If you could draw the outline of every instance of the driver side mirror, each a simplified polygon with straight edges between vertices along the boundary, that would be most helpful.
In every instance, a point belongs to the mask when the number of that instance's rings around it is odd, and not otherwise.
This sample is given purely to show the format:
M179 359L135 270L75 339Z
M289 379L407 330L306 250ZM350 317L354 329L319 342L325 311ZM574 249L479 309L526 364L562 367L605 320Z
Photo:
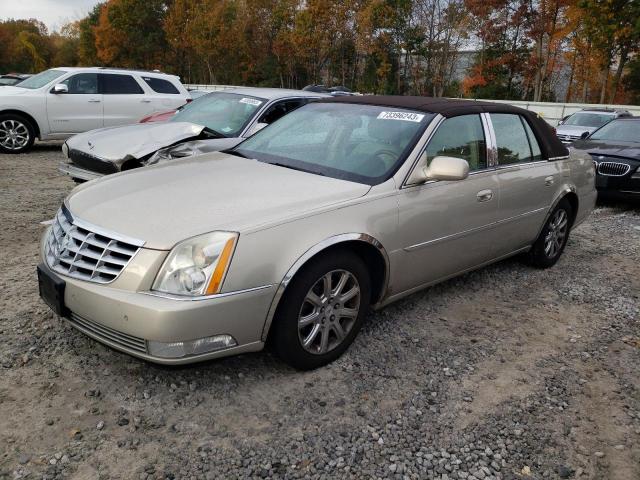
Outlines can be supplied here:
M252 127L248 133L248 136L252 136L253 135L267 126L269 125L266 123L257 122L253 127Z
M54 86L52 90L52 93L57 94L63 94L68 93L68 87L66 84L60 83Z
M581 139L585 139L591 134L587 131L586 131L582 133L580 137Z
M427 155L423 154L418 167L414 172L410 181L414 183L423 183L430 180L455 181L463 180L467 178L469 173L469 165L466 160L454 157L444 156L437 156L431 160L430 164L426 166Z

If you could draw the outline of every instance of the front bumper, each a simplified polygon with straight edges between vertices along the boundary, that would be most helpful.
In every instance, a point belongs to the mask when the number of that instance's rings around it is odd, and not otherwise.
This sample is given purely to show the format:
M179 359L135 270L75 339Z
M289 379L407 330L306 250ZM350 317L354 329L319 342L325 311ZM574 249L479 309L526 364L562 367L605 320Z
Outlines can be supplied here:
M607 196L622 198L640 198L640 178L631 178L631 173L620 177L597 174L596 177L596 186L598 193Z
M72 326L98 341L120 351L151 362L170 365L186 364L241 353L261 350L264 346L261 336L267 313L275 292L275 286L270 285L247 290L216 295L200 300L179 300L114 288L110 286L91 283L52 273L65 281L64 302L66 314L65 318ZM175 358L158 357L149 353L149 342L188 342L218 335L230 335L238 344L234 346L201 354Z
M95 180L93 179L101 178L104 174L95 172L78 167L69 162L61 161L58 167L58 171L73 178L86 181Z

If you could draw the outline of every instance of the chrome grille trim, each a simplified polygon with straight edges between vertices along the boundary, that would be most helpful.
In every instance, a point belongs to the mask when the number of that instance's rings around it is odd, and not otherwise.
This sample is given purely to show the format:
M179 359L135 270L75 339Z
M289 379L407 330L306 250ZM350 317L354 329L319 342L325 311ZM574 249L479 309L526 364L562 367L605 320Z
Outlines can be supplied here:
M99 341L116 344L122 348L136 351L142 353L147 354L147 345L146 340L119 331L92 321L71 312L70 317L66 318L74 327Z
M564 134L557 134L557 138L561 140L561 141L572 142L581 138L580 136L576 136Z
M55 272L77 279L104 284L110 283L116 279L140 249L144 242L109 233L73 217L64 205L57 213L44 246L47 264Z
M609 176L623 176L627 174L631 169L630 165L622 163L614 162L599 162L598 165L598 173L602 175Z

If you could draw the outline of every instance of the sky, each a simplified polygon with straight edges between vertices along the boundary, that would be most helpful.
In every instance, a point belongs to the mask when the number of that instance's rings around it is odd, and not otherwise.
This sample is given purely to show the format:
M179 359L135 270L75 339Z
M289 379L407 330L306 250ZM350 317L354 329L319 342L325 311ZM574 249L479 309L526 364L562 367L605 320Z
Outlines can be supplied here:
M0 20L4 20L9 18L20 19L36 18L44 23L50 31L57 29L70 21L74 21L84 17L95 4L99 3L99 0L0 0Z

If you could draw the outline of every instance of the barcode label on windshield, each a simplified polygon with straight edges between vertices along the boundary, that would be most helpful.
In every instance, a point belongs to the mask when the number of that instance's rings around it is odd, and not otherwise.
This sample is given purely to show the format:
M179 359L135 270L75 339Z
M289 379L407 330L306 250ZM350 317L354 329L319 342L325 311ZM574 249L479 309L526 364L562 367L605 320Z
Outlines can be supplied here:
M419 123L423 120L424 116L425 115L412 113L404 112L397 112L389 111L391 112L383 111L378 115L377 119L394 120L407 121Z
M249 98L245 97L240 100L240 103L243 103L255 106L257 106L261 105L262 102L258 100L251 98Z

